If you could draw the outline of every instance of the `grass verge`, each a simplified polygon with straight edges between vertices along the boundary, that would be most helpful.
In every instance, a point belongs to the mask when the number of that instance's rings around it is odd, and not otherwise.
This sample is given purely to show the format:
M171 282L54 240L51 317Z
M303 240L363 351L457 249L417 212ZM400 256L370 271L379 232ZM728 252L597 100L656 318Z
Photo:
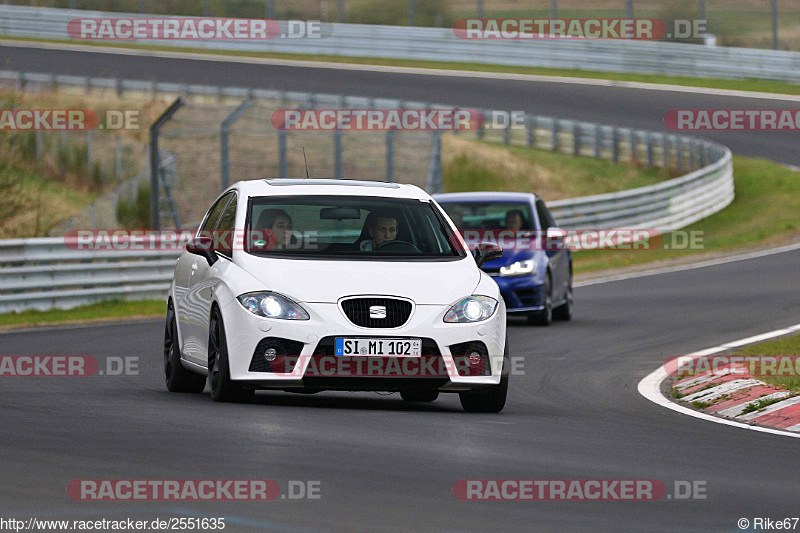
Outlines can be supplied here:
M520 146L511 146L496 142L482 141L447 134L442 137L443 171L444 192L484 191L532 191L549 201L558 199L605 193L650 185L677 176L663 169L641 167L622 164L614 165L606 160L583 157Z
M780 355L800 357L800 335L794 335L781 338L775 340L749 346L737 351L732 355L755 356L776 356ZM800 393L800 376L796 371L796 364L794 375L782 376L758 376L758 379L772 385L788 390L793 393ZM767 405L759 405L754 409L759 409Z
M36 326L103 321L117 319L128 319L134 317L157 317L165 314L165 302L160 300L122 301L118 300L87 305L68 310L37 311L33 310L16 313L10 313L0 314L0 329L11 329L24 326Z
M153 51L206 54L211 56L248 57L297 61L316 61L334 63L422 68L437 70L460 70L465 71L565 77L654 84L662 84L704 88L796 95L800 95L800 84L770 80L750 79L733 80L709 78L697 78L651 74L635 74L582 70L511 66L488 64L361 57L349 57L326 55L224 51L178 47L138 45L118 42L110 43L82 42L81 45L112 48L122 48ZM2 39L26 42L39 42L61 44L75 44L75 42L66 40L36 39L3 36Z
M711 252L728 252L741 248L781 244L800 236L800 174L768 160L734 156L735 199L727 208L681 230L683 232L697 232L703 245L698 249L606 250L579 251L574 254L575 272L588 272L639 265L660 261L694 257ZM679 242L670 233L663 236L663 243Z

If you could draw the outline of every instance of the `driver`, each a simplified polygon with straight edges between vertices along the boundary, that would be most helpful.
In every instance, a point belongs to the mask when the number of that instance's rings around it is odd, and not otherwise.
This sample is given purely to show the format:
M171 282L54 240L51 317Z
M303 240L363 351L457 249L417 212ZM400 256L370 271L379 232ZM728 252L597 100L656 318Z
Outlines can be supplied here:
M507 212L505 218L505 229L517 231L522 229L524 224L524 216L522 211L518 209L512 209Z
M385 242L397 239L397 219L388 215L379 215L374 218L374 223L368 228L370 239L363 240L360 244L360 251L374 251L377 247Z

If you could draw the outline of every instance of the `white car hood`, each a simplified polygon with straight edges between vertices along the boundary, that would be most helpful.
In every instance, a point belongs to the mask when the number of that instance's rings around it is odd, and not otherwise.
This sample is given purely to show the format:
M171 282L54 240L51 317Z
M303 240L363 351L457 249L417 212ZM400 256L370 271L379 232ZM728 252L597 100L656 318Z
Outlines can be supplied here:
M284 294L300 302L319 303L336 303L341 297L357 295L376 295L399 296L409 298L418 304L450 304L461 298L471 294L480 281L480 271L469 257L454 261L408 262L313 260L264 258L242 253L237 262L263 285L253 290L270 290Z

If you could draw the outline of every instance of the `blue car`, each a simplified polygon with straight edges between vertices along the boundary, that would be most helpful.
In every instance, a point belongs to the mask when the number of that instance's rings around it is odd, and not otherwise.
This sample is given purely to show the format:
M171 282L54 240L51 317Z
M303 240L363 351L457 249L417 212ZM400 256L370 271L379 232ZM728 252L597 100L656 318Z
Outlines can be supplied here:
M447 213L470 245L476 237L482 241L495 238L497 244L504 248L502 257L484 264L481 268L494 278L500 289L509 314L516 313L526 315L530 324L549 325L552 320L570 320L573 312L572 277L572 254L559 238L562 234L545 202L534 194L503 192L467 192L440 194L432 196Z

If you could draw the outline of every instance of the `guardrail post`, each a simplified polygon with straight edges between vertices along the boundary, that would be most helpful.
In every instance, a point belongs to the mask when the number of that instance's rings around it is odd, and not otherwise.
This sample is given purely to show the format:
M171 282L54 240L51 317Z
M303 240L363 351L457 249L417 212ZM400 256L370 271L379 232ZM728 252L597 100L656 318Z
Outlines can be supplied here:
M115 142L115 176L116 182L120 182L122 174L122 154L121 139L120 135L116 135Z
M579 124L576 120L573 127L573 156L577 156L580 155L581 139L581 129Z
M395 130L388 130L386 136L386 181L390 183L394 183L394 139L396 132Z
M553 119L553 122L551 136L551 149L553 152L557 152L559 147L558 143L559 121L558 119Z
M42 132L38 128L35 132L35 152L37 161L41 159L42 151Z
M337 129L334 133L334 162L335 168L334 170L336 179L343 179L343 163L342 161L343 157L342 134L341 130Z
M442 178L441 155L441 132L436 131L433 133L432 146L431 164L429 168L429 174L427 186L427 193L432 194L441 193L443 189Z
M662 134L662 139L661 143L662 147L663 165L665 169L669 167L669 139L666 134Z
M653 133L648 131L646 134L647 154L647 163L650 168L654 167L654 154L653 137Z
M594 147L593 145L594 153L594 158L598 159L601 157L602 135L602 127L598 124L594 124Z
M638 156L636 146L636 138L634 129L629 129L629 133L628 137L630 150L630 164L636 164L638 160Z
M90 175L92 171L93 155L93 136L92 131L90 128L87 132L87 158L88 168Z
M287 132L284 130L280 130L278 133L279 151L279 173L281 178L288 178L287 146Z
M20 71L19 73L18 71L15 81L15 91L19 92L23 89L24 83L24 72Z
M476 133L478 139L483 139L485 134L485 130L484 129L486 118L486 114L483 110L479 110L482 116L481 124Z
M619 162L619 133L617 127L612 127L612 162L615 164Z
M681 137L675 137L676 159L676 167L679 172L684 169L683 160L683 145Z
M222 191L226 189L230 186L230 168L229 139L230 129L233 125L253 104L253 100L246 100L238 106L222 121L220 129L220 145L221 149L220 156L221 180Z
M535 116L526 115L527 136L526 141L528 147L535 147L535 124L536 120Z
M696 141L692 138L689 142L689 169L690 171L695 169L696 149Z
M156 230L160 230L160 201L159 194L160 190L159 177L160 163L158 141L161 128L166 124L184 103L182 98L178 97L156 120L150 127L149 136L150 180L151 187L150 202L150 209L151 229Z

